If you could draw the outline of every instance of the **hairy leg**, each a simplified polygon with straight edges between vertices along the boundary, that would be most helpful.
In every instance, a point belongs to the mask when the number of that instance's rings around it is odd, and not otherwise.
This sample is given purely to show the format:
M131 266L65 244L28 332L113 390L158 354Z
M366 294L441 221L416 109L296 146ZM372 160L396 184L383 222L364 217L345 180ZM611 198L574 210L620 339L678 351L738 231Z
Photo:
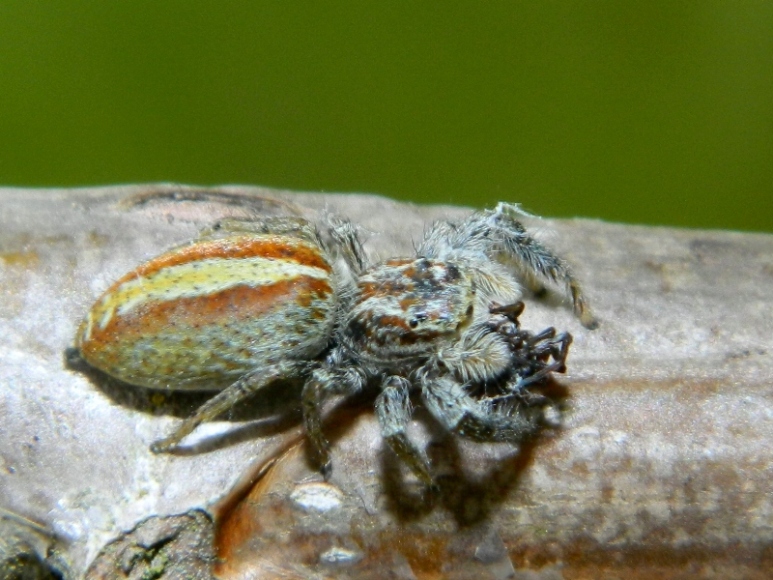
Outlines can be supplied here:
M330 446L322 431L322 412L324 403L327 398L334 395L353 395L361 389L365 381L364 376L349 367L335 369L321 368L314 370L303 388L302 401L304 424L307 436L311 445L314 458L325 478L329 477L332 471L332 463L330 457Z
M344 260L353 274L358 275L362 273L368 265L368 261L355 227L350 221L334 217L328 217L328 230L337 251Z
M564 286L572 300L574 311L584 326L594 328L597 324L589 308L579 283L574 277L568 265L550 250L531 236L517 218L523 214L516 205L500 203L495 210L484 214L502 245L501 251L505 259L513 262L522 273L529 286L536 288L540 279Z
M539 429L541 418L541 409L535 409L506 407L500 408L474 398L467 393L463 385L449 377L439 377L423 385L422 393L426 406L436 419L448 429L472 440L483 442L501 442L518 443L535 434Z
M382 387L382 391L377 398L375 406L384 439L397 456L404 462L425 485L432 486L433 482L428 461L409 439L406 433L406 429L411 417L411 409L409 397L410 384L405 378L393 376L385 379Z
M150 448L152 452L157 453L167 452L174 447L200 424L213 419L222 413L230 409L246 398L267 385L281 379L289 378L303 373L307 365L303 363L287 361L266 366L257 371L243 377L210 399L203 405L190 417L184 420L171 435L152 444Z
M417 250L419 255L445 260L460 260L479 265L493 259L514 268L519 274L519 281L536 291L540 291L544 282L561 286L572 301L574 312L586 328L594 328L598 325L591 312L579 283L566 263L529 234L518 219L528 215L515 204L499 203L496 209L475 213L462 223L436 222L427 232ZM497 279L501 277L496 268L490 265L491 272L481 269L481 279L497 290ZM505 299L516 298L515 294L511 293Z

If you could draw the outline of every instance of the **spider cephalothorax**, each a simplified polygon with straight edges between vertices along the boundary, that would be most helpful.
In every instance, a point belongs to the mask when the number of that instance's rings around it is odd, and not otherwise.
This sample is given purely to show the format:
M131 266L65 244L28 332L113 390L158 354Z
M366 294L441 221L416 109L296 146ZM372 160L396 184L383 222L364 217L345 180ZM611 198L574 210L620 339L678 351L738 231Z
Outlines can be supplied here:
M225 223L191 244L170 251L142 265L115 283L95 304L78 333L75 347L86 362L130 384L173 390L207 389L221 390L167 438L152 444L154 452L167 451L202 422L213 418L275 380L298 377L305 381L302 398L305 427L324 474L331 471L328 444L321 430L321 409L331 395L352 395L372 383L380 389L375 407L385 440L425 484L433 481L426 457L405 435L411 415L410 392L418 389L423 404L445 429L475 440L518 442L533 433L540 423L540 413L526 412L512 402L525 397L526 389L552 372L563 372L571 336L548 329L535 335L519 328L521 282L537 289L542 282L559 284L572 299L574 311L588 328L594 323L578 284L565 263L530 236L521 224L517 206L501 203L495 210L476 213L460 223L436 222L426 233L414 256L370 264L351 224L330 219L325 243L313 224L298 218L273 218L260 221Z

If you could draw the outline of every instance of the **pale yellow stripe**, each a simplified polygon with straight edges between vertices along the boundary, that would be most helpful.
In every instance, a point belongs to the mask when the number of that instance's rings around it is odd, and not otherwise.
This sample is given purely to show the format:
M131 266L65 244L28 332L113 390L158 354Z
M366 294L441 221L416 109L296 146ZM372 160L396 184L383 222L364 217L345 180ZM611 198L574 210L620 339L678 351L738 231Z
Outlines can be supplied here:
M301 276L306 276L318 279L329 279L330 273L326 270L289 261L268 259L259 257L228 259L221 258L202 260L165 268L148 277L141 277L124 283L113 292L103 297L101 303L95 307L92 316L99 319L99 328L105 328L112 318L115 312L122 316L147 301L171 301L181 298L192 298L215 293L242 284L257 286L267 285Z

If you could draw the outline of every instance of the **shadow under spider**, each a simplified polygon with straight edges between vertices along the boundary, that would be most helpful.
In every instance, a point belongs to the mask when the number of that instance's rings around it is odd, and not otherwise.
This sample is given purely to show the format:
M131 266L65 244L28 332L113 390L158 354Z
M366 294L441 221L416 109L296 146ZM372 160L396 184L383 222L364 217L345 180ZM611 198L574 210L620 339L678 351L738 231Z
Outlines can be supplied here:
M385 448L381 458L384 491L389 500L387 507L402 521L418 520L440 506L444 507L454 518L459 526L468 527L476 525L486 520L491 512L504 502L519 484L522 476L532 464L535 452L542 441L550 439L544 434L558 431L562 427L543 424L534 435L523 440L511 454L499 459L462 451L462 446L473 448L492 444L470 441L460 442L460 437L443 430L428 413L417 409L416 417L430 427L430 440L426 449L436 479L437 489L432 491L417 483L408 483L404 476L409 472L396 455ZM549 400L549 405L563 415L569 395L568 389L553 379L548 379L535 390ZM503 442L495 445L508 445Z
M297 426L301 421L300 395L303 382L289 380L272 383L224 413L217 419L237 422L256 421L200 440L191 445L184 443L169 452L173 455L193 455L209 452L250 440L277 434ZM217 394L216 390L204 391L160 390L133 385L120 381L105 373L88 365L80 356L76 349L68 349L65 353L65 367L84 375L91 384L114 404L153 416L170 416L182 419L188 418L203 404Z
M460 526L471 526L485 520L490 512L503 502L519 483L521 476L531 464L536 449L543 437L543 432L555 429L545 424L531 437L518 444L517 451L501 459L473 456L462 451L458 436L443 429L420 404L417 393L415 420L422 422L428 428L429 440L426 450L436 477L437 490L430 490L405 478L410 472L398 457L382 442L380 479L388 501L387 508L403 521L419 519L441 505L451 513ZM182 445L170 452L175 455L194 455L210 452L246 441L254 440L288 431L301 423L301 381L280 381L269 385L232 409L222 419L251 422L202 439L191 445ZM68 350L65 355L67 367L85 375L93 385L115 404L153 415L169 415L179 418L187 418L201 405L214 395L215 391L194 392L157 390L126 384L86 364L75 352ZM357 395L344 399L332 400L323 422L323 431L333 449L348 433L363 412L373 413L377 387L370 386ZM563 415L570 392L565 386L550 378L528 390L535 391L535 401L549 400L549 405ZM316 469L311 453L311 445L305 446L309 465ZM490 443L465 442L470 449ZM492 467L484 471L483 463L492 463ZM333 470L344 467L334 464Z

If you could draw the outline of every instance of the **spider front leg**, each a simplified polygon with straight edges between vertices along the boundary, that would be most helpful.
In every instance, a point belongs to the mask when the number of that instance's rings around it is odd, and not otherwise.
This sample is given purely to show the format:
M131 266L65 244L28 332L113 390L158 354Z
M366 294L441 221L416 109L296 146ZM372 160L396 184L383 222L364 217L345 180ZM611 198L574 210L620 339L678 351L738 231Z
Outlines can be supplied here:
M543 280L564 286L567 292L571 297L575 314L586 328L596 328L598 324L589 307L579 284L566 263L529 234L517 218L524 214L516 205L500 203L494 211L484 212L495 235L491 238L500 244L499 252L506 261L510 261L520 270L529 286L539 288L539 281Z
M462 384L447 375L428 380L422 385L422 396L429 411L445 428L469 439L480 442L500 442L519 443L533 435L539 430L542 417L541 410L524 408L523 411L510 408L497 409L494 405L478 400L469 395Z
M339 395L352 395L361 390L366 378L362 374L351 368L346 367L341 369L318 368L314 370L303 388L302 401L304 424L307 436L311 445L313 457L324 477L328 479L332 472L332 463L330 457L330 446L322 430L322 412L324 403L330 396Z
M384 380L382 390L375 403L376 412L381 428L382 436L393 451L413 472L426 486L431 487L435 484L431 475L428 461L409 439L406 433L406 429L411 417L411 409L409 396L410 382L402 377L392 376Z

